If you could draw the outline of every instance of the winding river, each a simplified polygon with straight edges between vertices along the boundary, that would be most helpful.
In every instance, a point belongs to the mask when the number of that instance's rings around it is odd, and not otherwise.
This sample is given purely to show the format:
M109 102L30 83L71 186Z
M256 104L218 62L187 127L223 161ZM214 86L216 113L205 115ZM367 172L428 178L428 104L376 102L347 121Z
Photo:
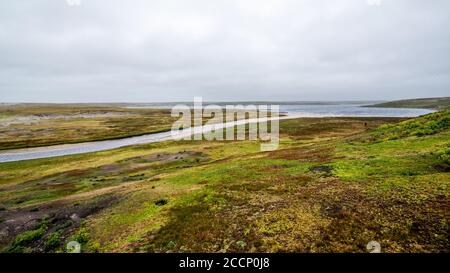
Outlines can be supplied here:
M94 152L109 150L134 145L160 142L174 140L172 131L164 132L113 140L97 141L72 144L57 145L41 147L0 151L0 163L45 158ZM367 108L356 105L336 105L338 106L323 105L317 106L283 105L280 110L289 114L275 119L292 119L304 117L330 117L335 116L358 117L413 117L429 113L434 111L421 109L405 109L383 108ZM177 137L181 137L188 136L193 134L206 133L216 129L232 127L232 126L267 121L275 118L261 119L250 119L213 125L207 125L185 129L177 132Z

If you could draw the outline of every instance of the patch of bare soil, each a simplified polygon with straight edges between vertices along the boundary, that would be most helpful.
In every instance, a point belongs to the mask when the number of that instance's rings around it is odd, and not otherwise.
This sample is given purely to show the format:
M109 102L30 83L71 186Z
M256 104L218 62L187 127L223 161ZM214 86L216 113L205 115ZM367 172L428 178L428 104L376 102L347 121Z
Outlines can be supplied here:
M309 168L310 171L320 174L322 176L332 176L333 167L331 166L324 165L320 165L318 166L314 166Z
M61 233L61 242L72 231L80 226L81 221L85 218L100 211L118 201L119 197L116 195L106 195L84 202L67 202L59 201L31 208L30 207L14 210L0 211L0 246L6 246L18 235L24 232L32 230L44 220L48 227L45 233L39 238L29 243L26 247L32 249L33 252L44 252L44 244L46 237L57 231Z

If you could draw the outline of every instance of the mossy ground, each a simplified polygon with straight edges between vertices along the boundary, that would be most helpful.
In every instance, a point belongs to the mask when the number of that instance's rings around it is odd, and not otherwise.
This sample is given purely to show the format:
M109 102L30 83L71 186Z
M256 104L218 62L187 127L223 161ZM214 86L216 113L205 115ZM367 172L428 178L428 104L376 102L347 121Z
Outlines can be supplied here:
M426 123L448 117L449 111L394 125L378 126L388 123L399 123L400 119L366 118L332 118L287 120L281 122L281 137L280 150L261 153L259 143L254 141L224 142L195 141L171 142L136 146L91 154L0 164L0 202L4 210L0 212L0 229L10 232L0 240L7 251L18 240L37 228L40 219L47 219L46 231L21 245L23 251L64 251L64 242L75 239L83 241L82 250L88 252L365 252L367 243L374 240L380 242L383 252L449 252L449 195L450 177L444 151L449 148L450 138L448 124L429 134L397 134L397 125L403 129L408 122ZM35 225L19 224L21 218L34 216ZM12 231L8 220L15 217L19 232ZM80 218L74 220L64 216L73 214Z

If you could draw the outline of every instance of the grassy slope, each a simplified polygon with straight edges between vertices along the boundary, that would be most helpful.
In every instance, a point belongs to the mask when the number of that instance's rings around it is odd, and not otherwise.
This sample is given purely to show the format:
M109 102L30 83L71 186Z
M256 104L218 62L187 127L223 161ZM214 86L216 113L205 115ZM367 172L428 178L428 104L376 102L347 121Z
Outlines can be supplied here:
M0 241L7 247L3 251L61 251L65 241L75 239L83 243L83 251L131 252L135 251L168 252L196 251L225 252L299 251L304 252L364 252L368 241L377 240L386 252L448 251L449 165L448 161L450 137L448 126L449 111L394 125L386 125L374 130L368 130L396 119L308 119L288 120L281 122L282 140L280 149L273 152L260 152L258 143L249 141L232 143L199 141L151 144L91 154L13 163L0 164L0 202L5 209L0 214L0 229L5 226L7 217L37 215L32 225L19 225L20 234L12 234ZM59 212L80 214L81 221L54 216Z
M450 109L450 97L445 97L441 98L432 98L414 99L402 100L383 103L367 106L370 107L377 107L400 108L416 108L433 109L437 110Z

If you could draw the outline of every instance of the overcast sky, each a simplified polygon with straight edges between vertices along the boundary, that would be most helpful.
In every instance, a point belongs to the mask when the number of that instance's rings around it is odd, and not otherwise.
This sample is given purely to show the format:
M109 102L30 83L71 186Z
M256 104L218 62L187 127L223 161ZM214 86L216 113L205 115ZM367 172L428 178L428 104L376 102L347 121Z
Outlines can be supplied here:
M418 97L450 96L450 0L190 0L81 0L81 5L69 5L70 0L1 0L0 5L0 102L139 102L192 100L193 96L202 96L207 100L327 100L395 99ZM379 6L368 3L382 1Z

